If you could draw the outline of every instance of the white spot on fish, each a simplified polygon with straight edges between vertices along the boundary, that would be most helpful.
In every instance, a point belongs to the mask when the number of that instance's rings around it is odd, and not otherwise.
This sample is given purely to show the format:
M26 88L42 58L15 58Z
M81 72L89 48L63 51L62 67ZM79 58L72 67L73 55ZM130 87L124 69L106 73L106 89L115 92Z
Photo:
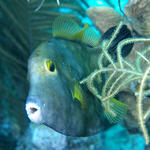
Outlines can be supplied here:
M40 107L34 103L29 103L31 102L27 103L25 108L29 119L33 122L36 123L43 123L43 121L41 113Z

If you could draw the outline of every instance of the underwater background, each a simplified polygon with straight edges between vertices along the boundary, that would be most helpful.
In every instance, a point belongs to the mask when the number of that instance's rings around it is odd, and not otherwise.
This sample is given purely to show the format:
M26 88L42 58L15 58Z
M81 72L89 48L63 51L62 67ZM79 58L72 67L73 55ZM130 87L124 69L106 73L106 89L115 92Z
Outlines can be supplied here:
M0 150L146 150L150 150L150 146L145 144L145 140L138 124L139 124L136 118L132 118L136 112L134 111L136 108L136 101L133 94L138 86L137 84L132 83L130 88L126 87L118 97L122 94L124 98L128 102L131 107L129 108L130 112L128 113L126 118L119 123L114 125L110 125L108 129L101 132L93 136L85 137L72 137L63 135L46 126L32 123L28 118L25 109L25 104L29 89L29 83L27 75L27 67L28 59L34 49L41 43L48 40L52 37L52 24L55 18L60 15L68 15L77 21L81 25L88 22L90 26L94 27L96 32L100 36L107 31L110 27L115 26L121 21L125 21L130 27L133 32L133 36L138 37L144 37L148 38L150 35L150 26L149 22L150 10L150 0L70 0L44 0L46 1L38 0L0 0ZM134 45L135 49L141 48L144 49L148 44L144 45L141 41L139 45ZM149 96L147 96L144 108L148 108L149 101ZM135 60L134 54L130 54L127 60ZM147 127L150 127L150 123L146 123ZM110 7L109 11L107 11L107 7ZM147 83L149 88L148 80ZM147 129L149 134L150 131Z

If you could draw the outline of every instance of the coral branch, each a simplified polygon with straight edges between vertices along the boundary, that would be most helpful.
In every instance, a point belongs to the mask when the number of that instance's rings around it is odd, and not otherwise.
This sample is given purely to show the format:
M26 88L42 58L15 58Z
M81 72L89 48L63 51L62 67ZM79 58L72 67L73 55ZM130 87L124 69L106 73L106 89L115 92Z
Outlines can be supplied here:
M116 72L115 71L108 77L107 81L106 81L102 91L102 96L105 96L106 94L107 89L110 83Z
M93 72L87 77L81 81L80 80L80 84L86 83L89 90L102 102L102 106L103 106L105 110L107 107L108 111L111 106L110 103L111 98L115 97L115 95L119 93L122 89L126 88L128 84L131 84L131 82L141 82L139 92L135 93L138 99L137 105L138 107L137 112L138 110L138 116L139 124L146 142L147 145L149 142L149 136L146 127L145 123L150 116L150 109L144 114L143 115L142 101L144 97L150 93L149 89L145 91L145 88L144 90L146 80L150 80L150 76L149 74L150 70L150 66L149 55L146 56L150 50L150 46L145 49L141 52L135 52L136 57L135 62L134 64L124 59L121 54L122 49L125 45L137 42L150 42L150 38L131 38L125 39L120 42L119 43L117 47L117 58L119 65L119 67L117 64L112 58L108 51L109 48L112 42L116 37L120 30L123 23L121 22L116 29L112 36L110 40L99 47L102 49L102 52L98 58L98 66L99 70L96 70ZM102 87L102 91L100 92L94 85L94 81L96 80L96 76L101 74L105 74L106 79L105 83L101 85ZM109 62L111 67L105 66L105 62ZM145 72L145 68L147 68L146 70Z
M138 118L140 127L143 133L144 139L145 137L146 144L150 143L149 142L149 136L146 128L144 119L143 114L142 100L143 98L143 88L147 77L149 72L150 72L150 67L148 67L145 72L142 79L140 86L138 100L137 104L138 112Z
M114 88L115 90L115 87L119 81L125 74L126 73L122 73L116 80L112 85L109 90L107 96L111 94L113 90Z
M143 118L145 123L150 117L150 109L148 109L144 115Z
M138 55L149 64L150 64L150 62L142 53L138 52L137 53Z
M117 49L117 55L120 66L120 68L125 68L123 67L123 63L122 59L123 59L121 55L121 51L123 46L127 44L138 42L150 42L150 38L129 38L124 40L123 40L118 44Z

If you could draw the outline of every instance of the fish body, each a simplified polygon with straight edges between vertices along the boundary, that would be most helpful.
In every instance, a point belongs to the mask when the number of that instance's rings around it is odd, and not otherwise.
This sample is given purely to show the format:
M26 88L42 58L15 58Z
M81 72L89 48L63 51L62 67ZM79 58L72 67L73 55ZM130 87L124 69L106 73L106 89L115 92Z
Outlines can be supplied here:
M84 85L80 86L79 81L85 77L96 67L94 61L91 60L91 55L97 55L90 52L85 49L80 44L69 41L54 38L47 42L40 45L33 53L30 57L28 63L28 71L30 83L30 88L29 93L26 104L26 110L35 108L33 104L38 105L36 112L32 113L28 110L28 116L33 122L46 124L48 126L63 134L67 135L78 136L86 136L94 134L105 128L103 125L104 123L103 111L102 107L100 103L88 90ZM54 72L49 71L47 61L53 62L56 68ZM36 113L38 114L36 119ZM32 118L32 114L35 118Z
M57 131L66 135L77 136L87 136L95 134L109 126L107 119L113 123L113 116L115 119L115 123L121 119L125 113L123 113L124 107L126 106L114 99L110 101L110 107L107 107L108 102L104 107L101 103L88 89L86 85L81 85L80 82L83 78L87 77L93 71L99 67L97 62L99 55L99 50L93 50L89 49L88 45L92 47L98 47L100 39L92 28L85 24L84 28L80 28L78 24L72 20L64 17L59 17L54 21L52 29L53 33L53 38L49 41L43 43L37 47L30 57L28 61L28 74L30 83L30 87L29 92L26 103L26 109L28 116L30 120L36 123L41 123L46 125L52 128ZM112 108L111 112L108 108ZM101 82L97 80L98 84ZM105 113L106 119L104 116Z

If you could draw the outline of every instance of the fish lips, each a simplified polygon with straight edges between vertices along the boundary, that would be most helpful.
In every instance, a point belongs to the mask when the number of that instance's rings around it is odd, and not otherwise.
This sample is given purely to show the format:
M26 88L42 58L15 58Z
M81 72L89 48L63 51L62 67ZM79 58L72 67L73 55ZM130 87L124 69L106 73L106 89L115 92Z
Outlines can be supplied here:
M32 122L40 124L38 123L44 123L44 122L41 109L41 105L36 98L27 98L26 104L25 107L26 112L28 116L28 117Z

